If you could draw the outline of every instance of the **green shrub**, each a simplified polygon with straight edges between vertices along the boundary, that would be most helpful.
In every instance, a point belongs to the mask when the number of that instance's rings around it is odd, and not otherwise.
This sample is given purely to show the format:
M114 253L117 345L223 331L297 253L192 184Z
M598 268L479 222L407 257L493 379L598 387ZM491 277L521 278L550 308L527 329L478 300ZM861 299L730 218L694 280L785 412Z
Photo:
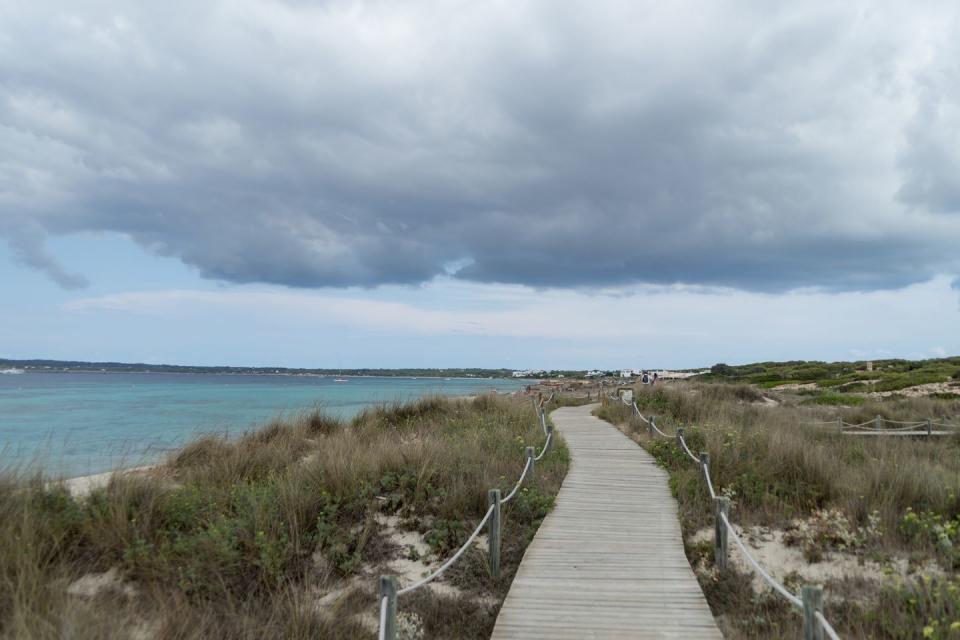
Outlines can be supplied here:
M834 406L858 406L863 404L865 399L860 396L832 393L824 393L807 398L801 403L811 405Z

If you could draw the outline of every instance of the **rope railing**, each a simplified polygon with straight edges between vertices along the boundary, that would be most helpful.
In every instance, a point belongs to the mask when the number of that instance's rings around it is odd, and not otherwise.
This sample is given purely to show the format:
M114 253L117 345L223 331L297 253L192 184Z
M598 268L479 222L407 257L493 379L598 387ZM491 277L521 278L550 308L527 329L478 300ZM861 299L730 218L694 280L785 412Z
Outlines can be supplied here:
M686 444L682 431L678 431L677 437L679 442L681 445L683 450L690 459L699 464L701 460L691 452L689 448Z
M501 504L508 503L517 493L522 485L527 474L532 465L531 458L528 457L519 479L510 493L501 500Z
M960 424L954 423L956 424L944 423L931 423L932 426L944 428L960 428Z
M543 447L538 455L533 458L534 462L539 462L549 450L553 436L553 431L549 430L547 433L547 437Z
M655 420L655 416L651 416L648 418L644 417L640 411L635 401L632 401L632 408L635 416L648 425L649 430L651 435L657 434L666 438L672 438L673 436L668 435L657 427Z
M651 419L650 426L654 432L658 434L663 437L670 438L670 436L658 428L655 422L655 420Z
M383 596L380 600L380 614L379 621L378 640L386 640L387 636L388 616L388 609L390 600L388 596Z
M891 434L902 433L909 435L911 431L917 431L916 435L946 435L941 432L937 433L932 432L934 428L943 429L959 429L960 425L935 421L931 419L908 421L891 420L879 415L873 419L859 423L848 423L840 417L830 421L804 421L800 424L822 426L828 425L836 427L842 434L853 431L864 432L871 432L881 434L887 433ZM898 426L886 426L888 425L900 425Z
M811 625L816 624L833 640L840 638L822 613L822 588L815 586L805 586L802 590L802 597L798 597L777 581L762 567L752 555L729 520L728 516L730 501L727 496L718 496L710 476L709 454L704 452L698 457L694 456L686 442L683 429L678 427L675 439L683 452L699 465L715 510L716 525L715 530L715 561L720 569L726 569L728 565L727 543L728 533L756 573L774 590L804 612L804 637L817 637Z
M840 640L840 637L824 616L821 611L815 611L814 614L817 621L830 638L830 640Z
M853 426L844 427L849 430L855 430L873 432L897 432L914 430L921 426L926 426L925 422L920 423L906 423L902 426L897 427L881 428L871 427L859 425Z
M710 477L709 470L709 464L703 463L702 465L704 476L711 499L714 500L718 497L714 489L712 481Z
M554 429L551 425L547 425L545 407L554 399L552 394L545 402L541 399L535 402L535 411L547 437L538 455L534 453L534 447L526 447L524 452L525 464L517 482L507 496L501 499L500 489L493 489L488 492L489 506L486 512L468 538L451 557L427 576L417 582L398 590L396 578L389 576L380 576L380 602L378 640L396 640L397 597L407 594L423 587L439 577L451 567L470 549L482 530L486 527L488 531L488 558L491 575L495 578L500 577L501 507L511 501L518 493L530 474L534 472L536 462L540 461L553 446Z

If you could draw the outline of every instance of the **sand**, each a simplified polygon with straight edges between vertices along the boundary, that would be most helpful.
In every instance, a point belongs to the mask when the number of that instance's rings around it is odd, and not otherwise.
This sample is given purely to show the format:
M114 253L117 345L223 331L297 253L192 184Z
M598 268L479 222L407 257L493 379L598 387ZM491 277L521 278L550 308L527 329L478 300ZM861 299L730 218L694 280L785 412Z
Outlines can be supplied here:
M735 527L756 561L782 585L789 575L798 575L802 582L810 584L823 584L848 578L856 578L880 584L892 574L903 578L913 574L924 574L941 573L934 563L919 567L912 567L906 557L891 558L889 562L881 563L851 553L832 551L825 554L822 561L812 563L807 561L800 547L787 545L784 541L784 531L759 527ZM761 594L770 588L767 584L754 570L732 539L729 543L729 556L733 566L738 572L751 575L754 591ZM714 540L714 528L710 527L698 531L690 541L694 543Z
M126 469L122 469L96 474L65 479L61 481L63 485L73 497L84 497L96 490L106 487L115 474L129 475L138 474L142 474L158 468L158 465L146 465Z

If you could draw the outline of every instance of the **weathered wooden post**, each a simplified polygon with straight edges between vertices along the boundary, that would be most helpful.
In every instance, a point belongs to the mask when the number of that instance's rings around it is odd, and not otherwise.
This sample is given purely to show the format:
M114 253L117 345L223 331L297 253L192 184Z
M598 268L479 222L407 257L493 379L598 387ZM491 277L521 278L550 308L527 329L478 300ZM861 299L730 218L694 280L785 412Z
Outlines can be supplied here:
M822 589L818 586L812 586L808 585L802 587L801 591L803 612L803 634L804 640L823 640L823 629L816 617L817 612L822 612Z
M709 466L709 452L700 452L699 455L700 462L705 482L710 483L708 478L709 472L708 468Z
M883 427L883 418L881 415L877 415L875 419L875 428L880 431Z
M930 419L926 419L926 427L927 435L930 436L932 435L932 420Z
M386 640L396 640L397 587L396 580L391 576L381 576L379 585L380 591L380 598L378 602L382 605L383 599L387 598L386 611L386 615L379 621L384 630L382 637Z
M843 420L841 416L837 416L837 421L838 431L843 434Z
M499 489L491 489L488 493L488 503L493 509L488 525L489 555L489 566L492 577L498 578L500 574L501 524L501 493Z
M715 564L719 570L726 570L728 566L728 532L721 516L729 516L729 511L730 499L726 497L716 497L714 501L715 531Z
M683 427L677 427L676 432L676 442L677 446L682 448L682 442L684 435L684 431Z
M655 416L651 415L648 418L648 431L650 436L653 437L655 434L654 426L655 422Z
M554 445L553 441L554 427L553 425L547 425L547 438L544 445L547 452L551 451L553 449Z
M535 472L535 461L534 448L529 446L525 448L525 457L529 462L530 467L528 473L526 484L530 484L534 482Z

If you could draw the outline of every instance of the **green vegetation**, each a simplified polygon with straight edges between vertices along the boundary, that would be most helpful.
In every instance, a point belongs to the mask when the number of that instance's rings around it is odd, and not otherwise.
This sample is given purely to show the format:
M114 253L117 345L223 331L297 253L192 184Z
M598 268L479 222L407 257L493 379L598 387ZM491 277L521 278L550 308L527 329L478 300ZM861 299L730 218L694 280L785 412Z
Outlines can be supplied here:
M960 401L925 398L860 399L860 405L843 407L802 404L809 396L779 395L775 406L754 387L742 384L693 383L634 388L641 413L658 415L657 424L672 435L677 426L684 426L690 448L710 453L711 473L716 490L732 499L731 519L738 524L780 530L785 544L796 547L809 562L830 561L830 554L844 553L883 568L886 578L871 579L861 576L825 580L826 613L842 637L899 638L958 638L960 598L955 572L960 565L960 436L931 439L854 437L841 435L834 428L803 425L805 421L832 420L839 414L849 422L863 422L878 414L892 420L943 419L960 414ZM799 617L785 601L771 594L753 592L750 575L730 571L722 574L704 568L698 572L705 593L728 638L799 638ZM711 504L698 467L669 439L649 437L646 425L631 416L630 407L608 402L597 414L617 424L649 451L670 474L686 537L713 525ZM712 567L712 542L688 545L691 563L696 567ZM799 585L797 575L784 578L791 589Z
M474 400L424 399L413 403L367 410L347 424L314 412L291 421L276 421L235 440L207 436L172 454L167 463L148 473L116 475L107 487L75 499L64 487L8 471L0 477L0 636L8 638L92 638L115 637L166 638L374 638L362 619L375 616L376 578L388 560L416 555L386 534L385 518L394 521L398 530L418 533L441 557L460 545L486 510L488 488L510 489L521 471L525 444L542 445L543 435L528 399L483 396ZM457 587L454 595L421 590L402 598L401 611L418 615L428 637L486 638L527 543L550 507L567 468L567 453L562 441L537 465L536 482L524 488L504 512L501 578L490 577L483 550L474 549L444 578ZM92 591L85 586L99 579L106 584Z
M856 396L848 394L828 393L817 394L803 400L803 404L808 404L828 406L857 406L862 405L865 399L861 396Z
M764 388L774 388L788 384L814 384L817 388L840 390L847 392L875 391L880 392L897 391L916 385L960 380L960 357L917 361L892 359L872 361L870 367L866 361L829 363L814 361L768 362L734 366L721 363L713 366L709 372L698 377L701 381L752 383ZM960 394L960 386L955 393Z

